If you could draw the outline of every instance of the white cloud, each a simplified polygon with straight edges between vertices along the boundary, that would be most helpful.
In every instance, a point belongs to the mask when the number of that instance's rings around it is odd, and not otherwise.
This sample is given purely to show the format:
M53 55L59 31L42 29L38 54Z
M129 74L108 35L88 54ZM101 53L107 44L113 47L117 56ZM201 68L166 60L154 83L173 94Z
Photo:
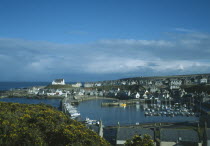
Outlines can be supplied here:
M189 33L194 32L196 31L184 28L175 28L176 31L184 32Z
M143 40L127 39L117 39L115 40L102 40L98 41L99 44L104 45L112 46L119 45L127 45L132 47L133 46L149 46L164 47L169 47L173 46L173 43L169 41L163 40Z
M75 75L79 74L106 75L115 74L120 76L131 74L141 75L162 74L198 72L210 72L210 35L199 33L195 33L193 32L178 36L174 39L148 40L123 39L107 40L100 40L90 43L73 45L71 44L61 44L48 42L21 40L23 39L18 39L0 38L0 63L1 69L4 74L8 73L7 78L16 76L15 72L10 72L14 67L19 73L21 78L21 72L33 76L42 75L49 79L49 75L54 76L54 74L67 74Z

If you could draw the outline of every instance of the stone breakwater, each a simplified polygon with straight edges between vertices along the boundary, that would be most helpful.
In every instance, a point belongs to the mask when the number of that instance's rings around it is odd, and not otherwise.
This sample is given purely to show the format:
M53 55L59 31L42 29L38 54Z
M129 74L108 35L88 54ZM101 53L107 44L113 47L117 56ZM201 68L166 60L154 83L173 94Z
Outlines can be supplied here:
M116 100L118 99L108 97L94 96L74 96L72 100L71 99L71 104L78 104L80 102L89 100L100 99L105 99Z
M130 99L126 100L119 100L111 102L104 102L100 105L103 106L123 106L135 104L144 103L151 103L151 100L147 99L149 100L139 99Z

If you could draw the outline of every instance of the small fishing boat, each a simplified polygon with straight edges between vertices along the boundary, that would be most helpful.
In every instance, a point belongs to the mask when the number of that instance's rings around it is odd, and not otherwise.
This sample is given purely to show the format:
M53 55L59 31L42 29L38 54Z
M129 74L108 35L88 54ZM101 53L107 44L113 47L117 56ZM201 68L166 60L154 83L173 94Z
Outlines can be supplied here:
M122 107L126 107L126 104L125 103L121 103L120 106Z

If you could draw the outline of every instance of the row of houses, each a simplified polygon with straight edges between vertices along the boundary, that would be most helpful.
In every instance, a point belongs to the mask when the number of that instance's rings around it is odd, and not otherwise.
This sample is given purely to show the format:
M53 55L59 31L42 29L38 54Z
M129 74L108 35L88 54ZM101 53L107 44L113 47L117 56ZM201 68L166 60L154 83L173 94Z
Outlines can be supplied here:
M42 95L47 96L62 96L67 97L68 94L70 94L70 91L68 91L57 89L45 89L37 87L33 87L28 89L28 94L40 95L44 96Z
M109 81L92 82L88 82L84 83L84 88L85 87L88 88L92 87L96 87L112 85L133 85L152 86L158 86L156 87L163 86L169 86L171 90L172 89L179 89L181 85L201 84L210 84L210 75L200 76L202 75L192 76L188 75L190 76L184 77L180 77L162 78L154 78L150 77L150 78L129 79L125 79ZM65 85L65 80L63 79L56 79L52 81L52 85ZM72 84L72 87L82 87L83 85L83 84L78 82L79 83Z
M177 97L183 97L187 95L188 93L184 91L184 90L179 87L183 84L183 80L173 79L169 80L163 80L165 81L156 80L154 86L152 81L149 81L148 86L145 86L144 85L145 89L139 88L140 89L135 91L125 90L121 90L120 88L116 89L112 89L107 91L104 90L98 91L97 88L93 89L85 88L79 88L82 87L82 83L78 83L72 84L72 87L78 87L78 90L74 90L74 95L78 95L82 96L87 95L93 96L114 97L120 99L139 99L137 98L144 99L148 99L163 100L167 98L168 99L172 100ZM32 89L33 90L29 90L29 93L37 94L37 95L58 96L67 96L68 93L69 95L69 91L57 90L58 91L53 90L53 91L46 90ZM98 82L96 83L85 83L84 86L87 87L98 87L106 85L102 82ZM52 82L52 84L55 83L58 85L60 82L61 84L65 83L64 79L57 79ZM163 84L163 82L167 83L170 85L169 87ZM206 100L204 101L208 101L209 99L208 95L206 97L208 97L208 98L201 98ZM123 85L126 85L126 81L121 81ZM135 85L136 81L131 81L131 84Z
M123 145L126 141L126 140L130 139L135 135L141 135L139 136L147 135L151 136L151 138L153 141L155 145L164 146L174 146L183 145L192 146L197 145L195 146L200 146L205 143L205 144L209 145L210 139L210 130L205 130L206 137L204 137L196 130L191 128L187 128L187 129L177 127L175 128L161 128L157 130L156 128L144 128L135 126L132 127L119 127L117 130L116 145Z
M135 80L131 78L132 79L125 79L110 81L92 82L85 83L84 86L85 87L94 87L101 86L118 85L135 85L152 86L150 85L159 86L164 86L162 85L170 86L171 89L177 89L182 85L202 84L210 84L210 75L208 76L204 76L206 77L199 76L178 78L166 78L158 79L152 78L152 77L148 79L149 78L145 78L135 79Z

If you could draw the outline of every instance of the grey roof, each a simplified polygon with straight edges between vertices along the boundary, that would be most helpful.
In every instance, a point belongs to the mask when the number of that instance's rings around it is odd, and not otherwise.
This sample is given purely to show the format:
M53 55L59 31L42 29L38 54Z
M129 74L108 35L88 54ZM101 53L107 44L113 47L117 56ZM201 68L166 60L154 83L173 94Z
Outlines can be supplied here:
M142 135L146 134L151 136L153 140L154 138L154 131L150 129L146 128L134 127L120 127L119 129L118 127L117 134L117 140L125 140L130 139L135 135Z
M99 126L95 125L86 125L88 128L89 129L93 130L94 132L99 133Z
M206 116L207 122L206 120L207 124L207 128L210 128L210 115L208 115Z
M162 141L175 142L180 139L182 140L180 141L191 142L199 142L199 139L198 132L194 130L190 129L161 129L160 132L160 140Z
M207 139L210 140L210 129L208 127L206 131Z
M59 83L63 81L65 79L56 79L53 81Z

